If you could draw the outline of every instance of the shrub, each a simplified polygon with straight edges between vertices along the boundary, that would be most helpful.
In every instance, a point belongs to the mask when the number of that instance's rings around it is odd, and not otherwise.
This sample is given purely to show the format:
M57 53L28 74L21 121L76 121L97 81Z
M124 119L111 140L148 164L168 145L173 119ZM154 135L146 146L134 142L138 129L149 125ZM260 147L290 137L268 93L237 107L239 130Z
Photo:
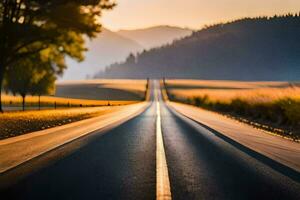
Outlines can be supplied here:
M198 97L194 97L194 105L199 106L197 107L204 106L202 107L207 107L208 102L209 104L209 99L208 95L203 95L205 96Z

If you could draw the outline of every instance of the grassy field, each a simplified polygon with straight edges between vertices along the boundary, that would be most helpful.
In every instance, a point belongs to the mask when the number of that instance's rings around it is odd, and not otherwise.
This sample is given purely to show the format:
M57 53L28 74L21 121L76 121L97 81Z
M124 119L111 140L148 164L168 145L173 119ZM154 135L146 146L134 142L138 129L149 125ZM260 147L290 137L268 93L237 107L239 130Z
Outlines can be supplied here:
M145 94L146 86L146 80L137 80L115 79L104 79L102 80L96 80L74 81L70 81L58 82L55 96L59 97L74 98L82 99L103 100L107 100L130 101L139 101L143 99Z
M192 80L167 80L166 84L168 95L171 100L187 103L225 114L258 127L298 140L300 139L300 83L276 82L249 82L227 81L214 81Z
M109 107L82 108L59 109L55 110L30 111L11 112L7 112L0 115L0 139L3 139L35 131L46 129L48 128L62 125L81 120L101 115L112 111L118 109L118 107Z
M144 100L146 91L146 80L93 80L89 81L74 81L58 82L56 94L53 96L41 96L41 105L43 110L36 110L38 107L39 98L36 96L30 96L26 97L26 111L22 112L17 110L21 110L22 99L20 96L2 95L5 111L11 111L0 114L0 139L3 139L31 132L45 129L104 114L118 108L119 105L126 105L139 102ZM73 108L75 107L83 107L81 108ZM67 109L66 107L71 107Z
M50 108L59 107L96 106L119 105L125 105L135 103L144 99L145 92L146 88L146 80L87 80L85 81L70 81L58 82L56 88L56 92L54 96L42 96L40 100L41 100L41 106L45 108ZM22 102L22 98L19 96L17 96L2 94L3 102L7 109L14 107L21 107ZM32 109L38 106L39 98L36 96L26 96L26 105L27 109Z
M40 101L41 99L41 105L45 107L54 107L55 102L58 108L59 107L76 107L81 105L82 106L94 106L121 105L125 105L135 103L139 101L137 100L123 100L125 101L119 100L93 100L81 99L67 98L51 96L41 96ZM4 105L17 106L21 106L22 102L22 98L20 96L4 95L6 94L2 95ZM39 97L35 96L29 96L27 97L26 98L26 107L38 107Z

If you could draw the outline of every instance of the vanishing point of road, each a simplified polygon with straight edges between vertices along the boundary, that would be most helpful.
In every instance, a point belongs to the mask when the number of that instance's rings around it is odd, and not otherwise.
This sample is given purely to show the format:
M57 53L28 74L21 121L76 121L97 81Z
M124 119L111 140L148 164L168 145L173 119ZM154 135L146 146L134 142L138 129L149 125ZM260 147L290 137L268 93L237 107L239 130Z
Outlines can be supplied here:
M287 168L280 166L275 162L262 162L269 159L225 139L206 127L180 114L166 104L163 100L158 82L153 82L150 94L151 102L144 112L129 120L119 125L106 130L99 130L56 148L0 175L1 186L0 191L0 198L4 200L17 199L26 199L30 200L41 199L62 199L66 200L89 199L135 199L139 200L156 199L235 199L239 200L246 199L280 199L284 200L295 199L300 199L300 172L291 171Z

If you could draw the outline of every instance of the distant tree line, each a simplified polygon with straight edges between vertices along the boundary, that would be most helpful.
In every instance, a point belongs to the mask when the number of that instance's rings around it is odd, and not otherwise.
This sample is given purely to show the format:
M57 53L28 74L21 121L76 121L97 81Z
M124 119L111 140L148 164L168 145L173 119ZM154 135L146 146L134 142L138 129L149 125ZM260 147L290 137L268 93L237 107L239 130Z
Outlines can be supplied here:
M147 77L154 78L184 78L207 79L254 80L299 80L300 76L300 13L294 14L289 13L285 15L276 15L272 17L267 17L245 18L229 22L207 26L187 37L176 41L174 43L142 52L136 55L131 54L123 63L115 63L107 67L105 71L99 73L94 77L119 78L143 78Z
M84 45L84 36L91 38L95 37L100 31L101 25L98 19L101 15L102 9L111 9L116 5L110 0L13 0L0 0L0 93L3 88L15 94L20 94L23 98L23 106L25 103L25 98L27 94L37 95L50 94L54 91L54 85L57 75L61 75L66 68L65 58L67 56L82 62L84 58L83 53L87 50ZM3 112L1 99L0 95L0 111Z

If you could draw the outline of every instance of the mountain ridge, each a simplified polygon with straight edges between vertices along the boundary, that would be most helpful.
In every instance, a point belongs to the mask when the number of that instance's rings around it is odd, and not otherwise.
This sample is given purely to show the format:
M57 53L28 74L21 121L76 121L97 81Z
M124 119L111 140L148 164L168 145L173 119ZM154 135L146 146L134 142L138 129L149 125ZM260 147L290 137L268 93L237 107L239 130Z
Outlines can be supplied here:
M97 78L105 77L108 78L160 78L164 77L175 78L218 79L237 80L300 80L300 18L298 14L294 15L289 14L285 16L246 18L237 20L230 22L210 26L195 32L191 35L181 40L176 41L172 44L146 51L137 55L128 57L125 62L108 66L104 73L96 75Z
M91 76L97 72L104 70L106 66L115 62L121 62L125 60L127 56L131 53L135 54L143 51L146 47L137 40L129 38L110 30L106 28L102 28L102 32L95 38L91 40L86 40L86 45L89 50L85 53L86 57L84 61L80 63L67 58L67 62L68 68L61 79L65 80L78 79L84 79L88 76ZM181 37L183 35L175 33L169 36L172 41L173 40ZM154 46L159 46L163 45L167 42L161 40ZM152 40L153 35L149 35L146 37L151 37L150 40ZM177 30L176 27L172 27L173 31ZM145 31L149 31L149 28L145 28ZM163 25L161 27L168 27ZM178 30L182 30L179 27ZM134 29L130 31L135 31ZM141 31L140 29L137 30Z
M177 40L192 34L193 30L185 28L178 27L166 25L161 25L157 26L154 26L146 28L139 29L133 30L121 30L117 31L117 33L127 38L134 40L138 42L143 46L144 46L146 50L152 48L157 47L171 43L175 40Z

